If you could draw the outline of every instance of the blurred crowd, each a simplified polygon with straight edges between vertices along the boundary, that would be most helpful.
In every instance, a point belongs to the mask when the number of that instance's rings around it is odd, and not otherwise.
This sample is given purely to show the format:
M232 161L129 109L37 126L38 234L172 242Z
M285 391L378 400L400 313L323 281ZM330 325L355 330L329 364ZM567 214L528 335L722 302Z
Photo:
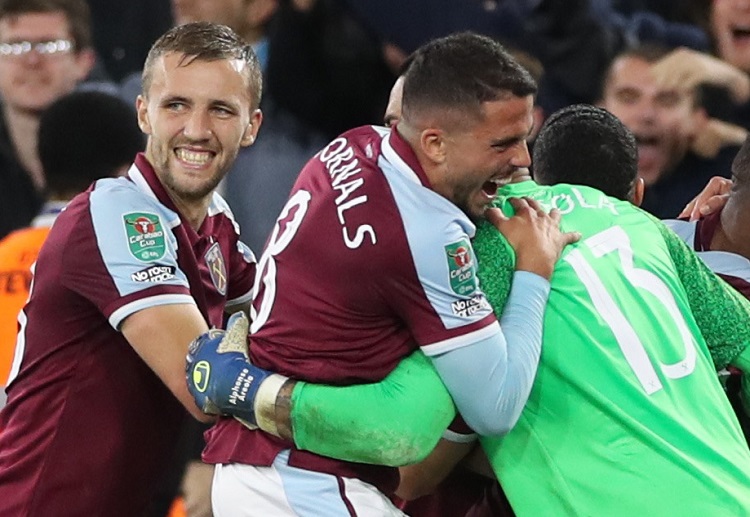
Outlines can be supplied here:
M383 124L390 90L416 48L433 38L468 29L495 38L513 53L539 83L535 112L535 129L555 110L574 103L595 103L615 115L636 135L639 173L646 186L642 208L660 218L674 218L713 176L731 177L731 163L750 130L750 0L344 0L54 0L0 0L0 239L51 214L98 177L119 174L144 144L135 127L135 99L140 93L144 59L154 41L171 26L199 20L227 24L252 45L263 69L262 128L253 146L243 148L220 188L240 227L243 242L259 254L303 164L336 135L360 125ZM33 253L11 271L0 271L0 289L10 294L21 284L28 288ZM106 128L78 134L72 115L123 130L132 108L131 133L115 132L105 143ZM154 502L154 515L163 515L182 477L184 464L180 460L172 478L164 481L163 500ZM197 457L201 445L195 428L184 436L179 458ZM0 379L8 378L13 346L0 342ZM46 113L62 99L70 99L66 113L64 103L46 134L39 129ZM96 91L97 101L77 104L75 94ZM91 173L83 179L75 173L83 168ZM15 321L2 324L15 328Z
M0 94L2 101L0 172L0 237L27 224L38 213L45 195L45 178L35 148L38 117L51 102L75 89L97 89L119 96L131 105L140 91L140 71L150 44L171 25L200 20L218 22L230 26L251 43L264 69L263 128L255 145L242 151L223 188L245 240L252 249L260 250L301 166L331 138L355 126L381 123L389 91L409 54L428 39L469 29L498 39L528 67L539 83L536 128L552 111L576 102L598 104L615 114L635 133L639 143L640 173L648 187L643 207L659 217L674 217L711 175L729 176L730 162L745 137L750 120L750 3L739 0L621 1L557 0L407 0L371 2L357 0L158 0L117 3L89 0L87 13L70 1L70 13L53 16L38 14L27 23L12 12L52 10L57 2L7 2L1 27Z

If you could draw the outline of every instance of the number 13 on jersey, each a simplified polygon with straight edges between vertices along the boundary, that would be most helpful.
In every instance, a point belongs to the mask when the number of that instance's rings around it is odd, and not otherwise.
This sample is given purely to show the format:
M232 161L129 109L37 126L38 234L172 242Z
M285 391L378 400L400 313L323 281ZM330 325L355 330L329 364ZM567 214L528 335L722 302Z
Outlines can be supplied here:
M652 362L635 329L607 290L602 280L591 263L586 258L580 249L575 249L565 257L586 289L597 312L610 328L627 362L645 391L650 395L662 389L663 385L656 371L654 361L664 376L670 379L678 379L689 375L695 370L696 356L696 342L682 314L679 310L673 294L661 279L653 273L641 268L634 267L632 249L630 239L621 227L615 226L586 239L582 243L592 254L594 261L611 253L616 253L619 257L623 274L634 289L647 291L660 303L669 315L672 323L676 326L685 351L682 359L672 364L664 364L656 358Z

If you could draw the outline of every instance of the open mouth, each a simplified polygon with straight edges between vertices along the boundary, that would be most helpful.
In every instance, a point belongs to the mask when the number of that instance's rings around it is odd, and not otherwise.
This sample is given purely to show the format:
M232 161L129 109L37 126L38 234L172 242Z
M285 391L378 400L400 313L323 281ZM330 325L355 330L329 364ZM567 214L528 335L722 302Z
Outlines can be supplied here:
M485 182L482 186L482 191L486 196L490 198L494 198L497 194L498 189L500 185L498 180L490 180Z

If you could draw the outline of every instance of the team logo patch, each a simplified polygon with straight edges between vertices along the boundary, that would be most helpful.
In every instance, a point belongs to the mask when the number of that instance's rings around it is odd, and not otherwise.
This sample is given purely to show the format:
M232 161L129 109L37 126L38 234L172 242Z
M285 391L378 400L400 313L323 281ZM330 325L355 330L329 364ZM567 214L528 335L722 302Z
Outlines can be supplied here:
M445 246L451 287L456 294L464 296L472 294L478 287L474 257L471 247L467 239L463 239L459 241Z
M162 282L174 278L176 269L174 266L162 265L157 264L132 274L131 275L131 279L135 282Z
M206 253L204 257L213 283L218 292L222 295L226 295L227 283L227 276L225 262L218 243L218 242L212 245Z
M150 213L134 212L123 215L130 253L137 259L143 262L151 262L162 258L166 252L165 236L159 215Z

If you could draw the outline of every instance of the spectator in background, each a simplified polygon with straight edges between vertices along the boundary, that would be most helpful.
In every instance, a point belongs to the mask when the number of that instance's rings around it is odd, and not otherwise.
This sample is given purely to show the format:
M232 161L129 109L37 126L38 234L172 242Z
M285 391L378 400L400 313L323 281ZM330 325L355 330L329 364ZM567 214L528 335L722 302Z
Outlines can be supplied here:
M382 42L375 34L365 29L344 3L336 0L292 0L280 3L278 15L269 33L270 41L267 84L277 103L307 124L326 135L330 139L351 128L380 121L398 68L391 70L385 60Z
M93 44L96 50L102 70L111 81L120 82L130 74L140 70L150 47L157 38L172 25L172 14L169 0L130 0L124 1L102 0L87 0L92 16Z
M738 148L733 140L705 146L700 144L711 137L709 119L701 105L700 93L696 87L677 85L667 88L659 85L652 73L655 64L668 53L666 48L654 46L642 46L622 52L613 61L603 82L601 105L616 116L635 134L638 145L638 173L648 187L641 207L661 218L675 217L689 200L701 190L711 176L718 174L729 174L731 161Z
M31 279L31 266L36 260L40 248L57 216L72 198L99 178L118 176L124 173L136 153L143 150L145 141L136 121L135 110L116 97L98 92L76 92L64 96L53 103L41 117L39 126L38 153L47 182L46 199L44 206L28 228L16 230L0 241L0 382L5 383L9 373L16 340L18 315L28 296ZM5 394L3 390L0 396L3 402Z
M28 225L41 208L45 183L42 166L37 153L37 131L42 112L58 98L72 91L88 74L94 63L94 54L92 50L89 13L85 0L1 0L0 5L0 96L2 100L2 116L0 120L0 238L14 229Z
M676 49L655 68L655 74L658 82L665 87L670 87L675 84L694 85L709 85L711 95L705 104L711 115L743 127L750 130L750 47L747 43L750 32L750 4L744 0L694 0L695 22L704 27L712 42L712 54L686 49Z
M601 79L610 60L627 45L645 42L656 42L666 45L683 45L699 49L709 48L705 34L696 27L666 19L643 9L645 2L627 2L599 0L432 0L429 9L424 9L424 0L344 0L367 26L385 42L407 54L430 39L461 30L472 30L498 39L510 46L529 52L542 62L546 71L537 102L548 113L575 102L594 102ZM660 13L672 14L675 2L670 2L670 9L660 9ZM624 4L641 4L629 6L627 12L621 10Z
M265 26L276 9L278 0L172 0L168 3L171 7L173 26L199 21L203 21L227 25L251 45L262 67L266 61L268 50L265 35ZM135 69L121 79L121 96L128 102L133 102L141 92L141 81L143 58ZM152 42L148 42L146 53ZM164 32L160 31L157 36Z

